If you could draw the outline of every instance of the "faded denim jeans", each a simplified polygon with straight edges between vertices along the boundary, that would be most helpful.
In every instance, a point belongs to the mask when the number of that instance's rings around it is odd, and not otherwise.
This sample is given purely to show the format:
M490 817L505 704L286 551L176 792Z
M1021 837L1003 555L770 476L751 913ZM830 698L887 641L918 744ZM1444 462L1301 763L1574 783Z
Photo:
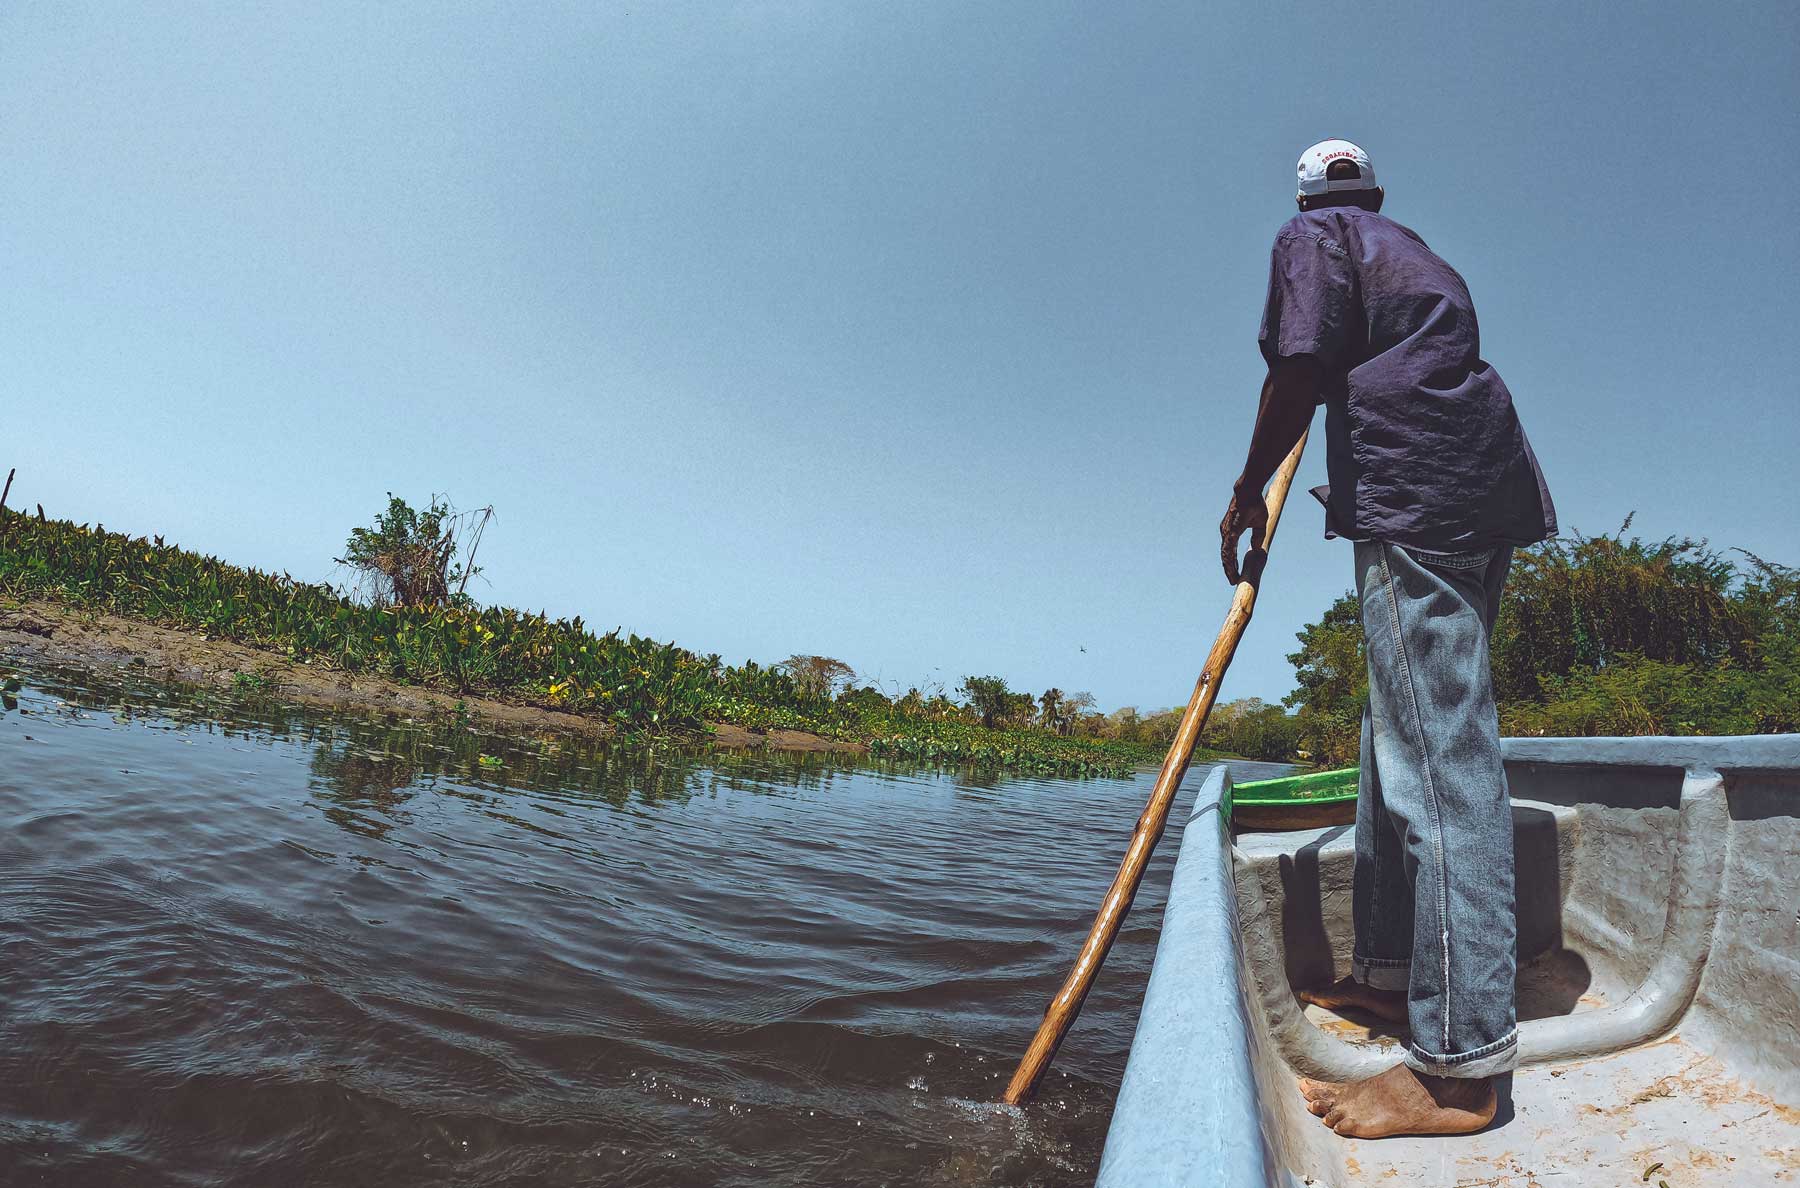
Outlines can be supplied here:
M1407 991L1411 1041L1405 1063L1416 1071L1442 1076L1487 1077L1511 1070L1517 1061L1513 827L1490 672L1489 642L1512 549L1438 555L1377 541L1358 541L1355 556L1368 661L1369 703L1363 719L1353 898L1355 941L1352 976L1371 987Z

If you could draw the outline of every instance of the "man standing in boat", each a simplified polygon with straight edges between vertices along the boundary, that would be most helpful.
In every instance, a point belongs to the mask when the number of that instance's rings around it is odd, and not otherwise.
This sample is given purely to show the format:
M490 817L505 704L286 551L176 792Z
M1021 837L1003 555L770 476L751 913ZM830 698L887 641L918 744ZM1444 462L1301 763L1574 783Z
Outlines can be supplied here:
M1239 581L1238 544L1247 531L1259 545L1268 520L1262 489L1323 403L1329 485L1312 492L1325 506L1326 536L1351 539L1368 661L1369 698L1362 725L1353 900L1355 939L1351 976L1301 996L1326 1007L1353 1005L1411 1027L1405 1062L1370 1079L1346 1085L1303 1082L1310 1109L1339 1134L1358 1137L1475 1131L1489 1124L1497 1108L1493 1080L1517 1063L1513 830L1491 681L1488 644L1513 549L1555 534L1554 507L1503 380L1480 356L1476 314L1463 279L1412 231L1380 213L1384 196L1365 151L1346 140L1328 140L1308 148L1299 161L1299 212L1277 234L1259 344L1269 366L1247 460L1221 526L1226 577Z

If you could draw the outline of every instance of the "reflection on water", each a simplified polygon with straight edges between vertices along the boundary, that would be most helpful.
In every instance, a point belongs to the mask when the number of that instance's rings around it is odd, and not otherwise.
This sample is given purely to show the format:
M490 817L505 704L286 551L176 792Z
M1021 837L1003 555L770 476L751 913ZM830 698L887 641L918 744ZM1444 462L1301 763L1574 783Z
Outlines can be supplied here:
M310 764L316 787L329 804L324 814L341 828L370 837L382 838L399 818L396 814L414 793L412 786L420 775L420 768L410 759L387 752L357 751L351 745L337 746L325 742L315 749Z
M1163 846L1132 918L1038 1105L1024 1112L991 1106L1110 879L1150 778L1072 782L878 769L833 755L728 754L491 737L425 723L337 718L260 703L39 672L0 721L0 1093L0 1183L1082 1184L1092 1178L1155 938L1174 844Z

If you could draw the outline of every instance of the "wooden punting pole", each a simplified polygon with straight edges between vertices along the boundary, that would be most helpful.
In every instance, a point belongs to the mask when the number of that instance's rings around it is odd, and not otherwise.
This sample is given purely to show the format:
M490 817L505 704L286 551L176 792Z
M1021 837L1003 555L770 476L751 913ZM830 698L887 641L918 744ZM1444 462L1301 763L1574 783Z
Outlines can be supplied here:
M1018 1105L1031 1097L1082 1006L1088 992L1127 915L1150 858L1162 834L1170 808L1217 695L1219 685L1251 618L1263 569L1284 504L1307 440L1304 433L1275 473L1264 496L1269 519L1262 539L1246 558L1228 612L1187 705L1148 802L1137 823L1120 868L1105 897L1068 977L1045 1011L1044 1017L1001 1100Z

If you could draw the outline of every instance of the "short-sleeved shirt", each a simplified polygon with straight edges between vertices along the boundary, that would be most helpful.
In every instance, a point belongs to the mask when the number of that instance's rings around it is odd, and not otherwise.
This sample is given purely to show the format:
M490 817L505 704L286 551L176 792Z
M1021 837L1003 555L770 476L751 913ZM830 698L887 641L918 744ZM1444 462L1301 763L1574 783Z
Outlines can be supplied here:
M1282 226L1276 238L1259 344L1268 361L1304 354L1316 356L1324 372L1328 485L1313 492L1326 507L1326 535L1380 540L1432 551L1457 552L1536 542L1556 533L1554 506L1503 380L1481 357L1476 315L1464 280L1411 230L1382 215L1349 206L1302 212Z

